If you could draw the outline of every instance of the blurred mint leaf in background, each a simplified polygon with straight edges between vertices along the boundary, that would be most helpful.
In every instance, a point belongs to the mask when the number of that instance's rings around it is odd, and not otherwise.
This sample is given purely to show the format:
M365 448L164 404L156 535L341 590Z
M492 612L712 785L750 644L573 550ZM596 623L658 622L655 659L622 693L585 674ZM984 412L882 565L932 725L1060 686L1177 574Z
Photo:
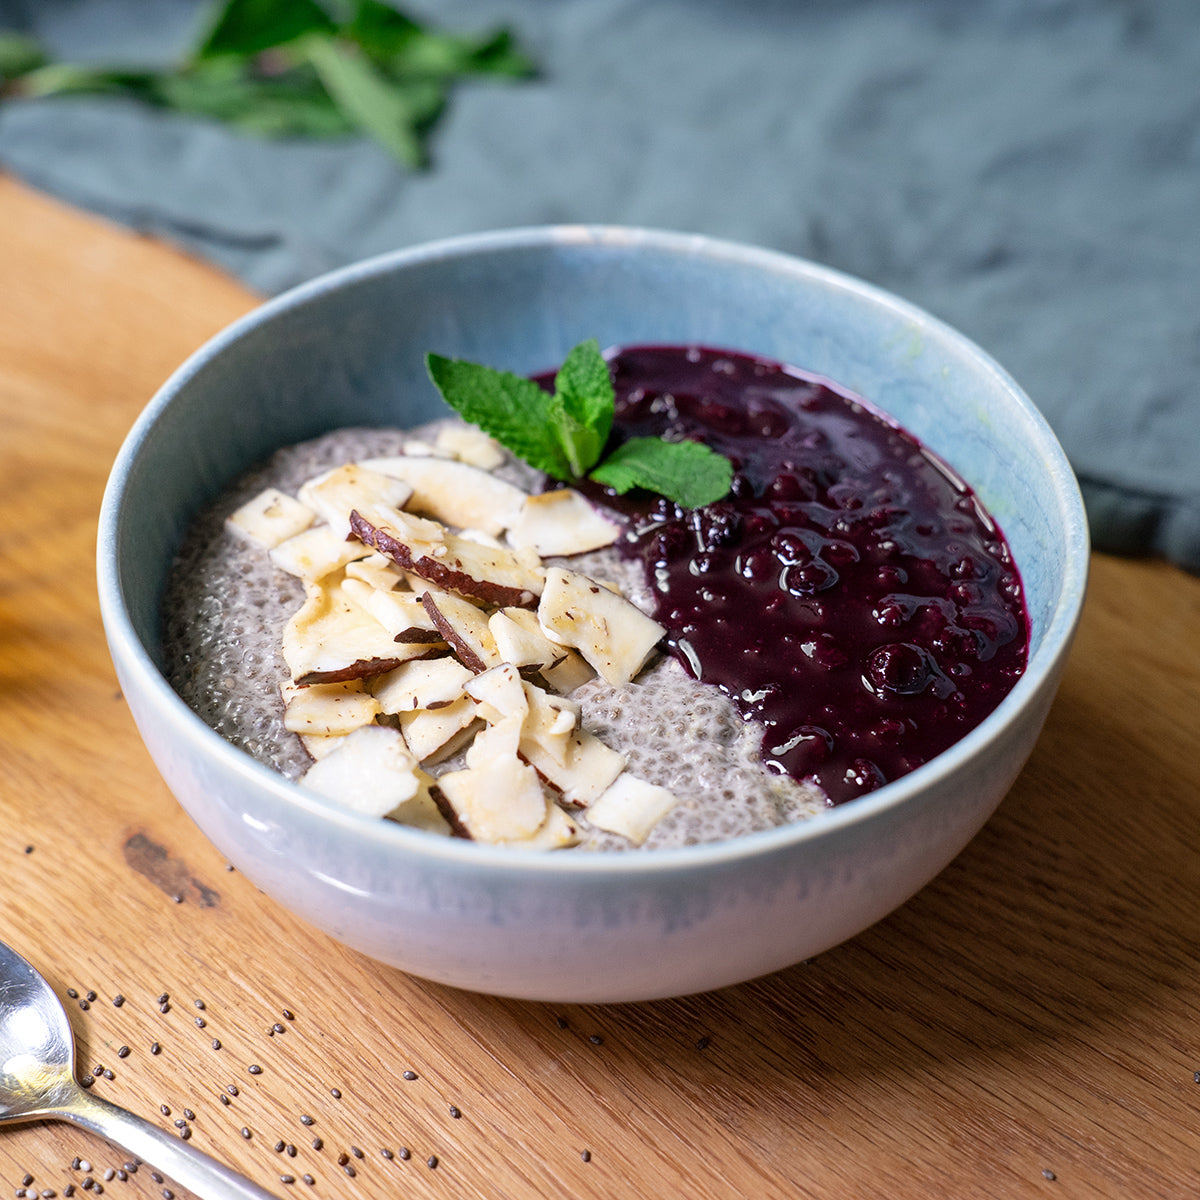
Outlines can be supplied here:
M476 75L512 79L532 76L535 66L515 45L507 29L474 36L431 29L379 0L225 0L212 8L195 45L175 64L156 70L116 63L107 65L50 62L34 40L17 33L0 31L0 94L5 98L33 98L72 94L117 94L163 109L206 117L258 136L334 137L360 133L371 137L404 165L417 169L428 164L427 139L458 80Z

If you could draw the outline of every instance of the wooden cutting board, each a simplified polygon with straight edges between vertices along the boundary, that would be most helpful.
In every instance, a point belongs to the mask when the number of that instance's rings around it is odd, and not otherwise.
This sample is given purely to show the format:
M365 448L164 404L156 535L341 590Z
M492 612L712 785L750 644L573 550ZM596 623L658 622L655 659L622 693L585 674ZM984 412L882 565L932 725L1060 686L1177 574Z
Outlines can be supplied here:
M456 992L372 963L298 922L229 868L175 804L141 746L109 665L94 592L96 516L107 471L125 432L153 391L193 348L258 301L234 281L168 247L64 208L7 178L0 181L0 936L37 965L69 1006L82 1070L100 1069L94 1090L189 1136L275 1193L334 1197L1178 1197L1200 1193L1200 580L1159 563L1096 558L1087 611L1060 695L1032 760L998 813L961 857L904 908L849 944L772 977L701 997L616 1007L541 1005ZM128 1175L122 1153L66 1125L38 1124L0 1130L0 1187L52 1197L92 1180L112 1197L167 1197L146 1168Z

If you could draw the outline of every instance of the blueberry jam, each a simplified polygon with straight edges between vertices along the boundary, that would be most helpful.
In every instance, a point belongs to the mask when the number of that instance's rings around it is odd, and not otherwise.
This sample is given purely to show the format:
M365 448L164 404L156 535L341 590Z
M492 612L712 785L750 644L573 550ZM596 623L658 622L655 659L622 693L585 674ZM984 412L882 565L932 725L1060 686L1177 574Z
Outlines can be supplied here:
M613 440L652 434L702 440L734 462L732 493L723 501L690 512L662 499L603 497L627 518L622 551L642 559L672 651L692 676L720 687L743 716L765 726L761 755L768 769L819 783L834 804L859 796L926 763L982 721L1011 689L1026 664L1028 630L1020 579L1003 536L968 486L913 437L863 401L818 377L742 354L683 347L623 348L610 358L617 393Z

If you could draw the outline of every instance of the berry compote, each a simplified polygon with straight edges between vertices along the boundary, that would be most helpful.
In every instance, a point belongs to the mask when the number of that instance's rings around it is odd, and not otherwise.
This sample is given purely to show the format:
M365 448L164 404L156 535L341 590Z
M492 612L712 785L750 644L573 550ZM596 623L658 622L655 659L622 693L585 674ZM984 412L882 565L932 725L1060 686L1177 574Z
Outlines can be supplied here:
M648 346L619 349L610 359L617 396L612 445L632 435L701 440L733 461L735 477L727 499L689 511L661 498L604 496L627 520L621 551L642 560L671 649L692 676L720 687L744 717L763 723L762 758L768 769L817 782L834 804L859 796L922 765L980 723L1011 689L1026 664L1028 628L1020 579L1003 535L966 483L918 441L871 405L822 378L744 354L691 347Z

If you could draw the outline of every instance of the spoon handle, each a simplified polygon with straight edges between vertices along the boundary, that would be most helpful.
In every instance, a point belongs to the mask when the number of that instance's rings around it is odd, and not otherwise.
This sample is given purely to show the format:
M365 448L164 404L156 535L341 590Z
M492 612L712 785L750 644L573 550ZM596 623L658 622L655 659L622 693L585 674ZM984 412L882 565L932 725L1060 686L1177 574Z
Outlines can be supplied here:
M56 1112L63 1118L93 1132L127 1151L143 1162L160 1170L179 1185L205 1200L277 1200L271 1194L225 1165L147 1120L77 1087Z

